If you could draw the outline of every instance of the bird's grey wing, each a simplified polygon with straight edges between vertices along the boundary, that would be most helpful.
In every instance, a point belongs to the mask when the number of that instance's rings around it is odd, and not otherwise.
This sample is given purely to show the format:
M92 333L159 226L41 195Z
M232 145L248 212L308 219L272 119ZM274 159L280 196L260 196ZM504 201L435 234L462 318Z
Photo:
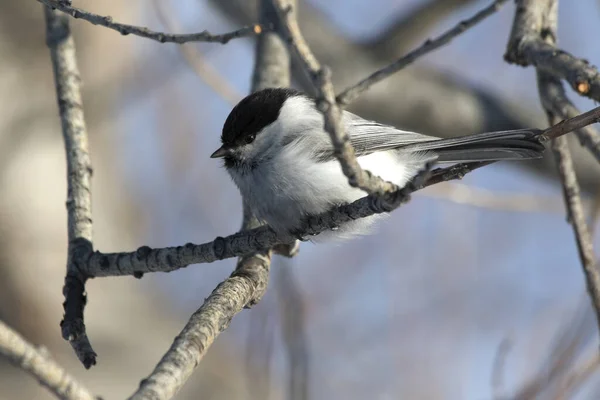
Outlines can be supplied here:
M374 152L400 148L411 145L439 140L440 139L413 132L399 130L394 127L363 119L351 113L345 112L343 121L345 129L356 152L357 156L363 156Z
M408 152L433 152L437 157L438 162L450 163L478 161L512 160L540 158L545 148L539 141L540 130L534 129L526 129L505 131L489 132L444 139L428 136L417 133L399 130L393 127L366 120L348 112L344 117L345 126L358 156L365 155L375 152L396 149Z

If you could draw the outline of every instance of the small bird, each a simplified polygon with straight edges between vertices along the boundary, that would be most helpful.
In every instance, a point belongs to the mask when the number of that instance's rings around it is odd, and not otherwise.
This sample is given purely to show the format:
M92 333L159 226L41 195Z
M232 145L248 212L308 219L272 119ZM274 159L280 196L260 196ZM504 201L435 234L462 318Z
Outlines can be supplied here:
M289 234L299 229L307 217L328 211L335 207L352 202L366 195L364 191L350 186L335 156L329 134L324 129L324 117L317 108L315 100L297 90L288 88L272 88L255 92L241 100L231 111L224 124L221 137L222 145L210 158L223 158L225 167L256 217L267 223L278 233ZM484 133L446 139L442 139L402 130L362 118L344 110L341 121L355 150L359 166L402 188L429 162L444 163L531 159L540 158L545 149L538 139L541 130L529 129ZM347 238L371 232L371 226L380 215L347 222L334 231L324 232L310 239L316 241Z

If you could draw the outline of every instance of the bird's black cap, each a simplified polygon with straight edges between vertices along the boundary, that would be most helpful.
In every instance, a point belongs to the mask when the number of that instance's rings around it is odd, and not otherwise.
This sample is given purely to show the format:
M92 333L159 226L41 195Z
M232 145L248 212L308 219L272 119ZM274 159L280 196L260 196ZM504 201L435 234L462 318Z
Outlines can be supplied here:
M271 124L278 118L282 105L288 98L303 95L300 91L290 88L268 88L252 93L240 101L232 110L226 120L223 127L221 139L224 147L234 147L245 143L247 138L256 136L263 128Z

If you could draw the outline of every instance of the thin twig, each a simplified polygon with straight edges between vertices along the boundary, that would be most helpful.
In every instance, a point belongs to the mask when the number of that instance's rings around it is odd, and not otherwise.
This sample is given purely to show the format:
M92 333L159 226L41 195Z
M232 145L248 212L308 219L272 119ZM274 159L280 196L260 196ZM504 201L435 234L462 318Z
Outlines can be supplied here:
M409 65L421 57L449 43L455 38L496 12L508 0L495 0L492 4L478 12L474 16L461 22L435 39L428 40L421 46L402 57L385 67L373 73L356 84L346 89L336 97L337 103L343 106L347 105L357 98L361 93L368 89L373 85L385 79Z
M182 34L175 34L153 31L145 27L131 25L114 22L111 16L103 16L96 14L71 6L71 0L37 0L40 2L53 9L57 9L75 18L82 19L87 21L95 25L99 25L116 31L124 35L130 34L146 38L157 41L161 43L175 43L180 44L190 42L214 42L224 44L228 43L232 39L257 35L266 30L267 27L256 24L239 29L229 33L213 35L207 31L203 31L198 33Z
M409 50L422 40L422 37L428 34L442 23L450 15L454 14L463 7L468 6L474 2L474 0L423 0L414 4L407 13L402 13L386 27L374 37L360 42L360 49L373 57L388 61L390 56L402 54Z
M6 357L13 365L27 372L37 379L39 383L49 389L57 398L65 400L94 400L95 398L89 391L78 382L50 357L43 348L36 347L29 343L21 336L1 321L0 322L0 354Z
M96 363L96 354L93 350L86 333L83 316L86 301L85 290L85 283L88 277L82 268L80 255L92 251L91 179L92 172L91 163L88 148L88 142L80 89L80 78L76 59L74 42L70 32L68 16L44 6L47 29L47 44L50 50L55 80L58 104L67 159L67 169L68 191L67 200L68 222L68 251L67 270L63 292L65 297L64 308L65 314L61 325L63 338L69 341L81 361L87 369Z
M564 119L563 120L552 126L544 131L540 139L542 142L560 137L570 132L577 131L595 123L600 122L600 113L599 111L600 107L598 107L573 117L569 117L565 115L560 117Z
M545 105L544 109L553 109L560 118L568 119L578 116L580 112L569 99L561 82L557 80L557 83L552 86L557 93L550 98L546 97L542 98L542 101L550 101L551 105ZM575 133L583 147L585 147L600 163L600 134L593 126L589 125L576 130Z
M196 45L192 42L187 42L178 47L187 63L204 83L211 88L214 92L233 106L239 102L243 97L239 91L228 81L219 72L216 68L207 61ZM179 25L171 15L167 12L164 0L153 0L153 5L160 21L168 30L179 30Z
M534 373L533 377L526 381L510 396L501 398L507 399L531 400L543 398L559 399L555 393L547 393L553 387L559 392L569 390L573 391L574 387L569 384L570 378L580 374L581 364L576 362L579 357L579 352L586 343L587 336L592 330L590 326L589 314L585 311L585 307L577 307L576 311L570 319L561 325L560 329L554 336L546 357L540 364L539 370ZM542 397L545 392L551 396Z
M395 184L385 181L360 167L356 158L354 149L341 123L342 109L336 104L334 88L331 82L330 70L326 67L322 67L310 49L301 32L292 7L287 0L273 0L273 4L277 9L284 36L289 45L298 56L302 63L303 68L310 79L317 93L317 105L324 117L324 129L330 135L334 149L334 153L342 168L343 172L348 179L350 185L361 189L370 194L380 195L398 190Z

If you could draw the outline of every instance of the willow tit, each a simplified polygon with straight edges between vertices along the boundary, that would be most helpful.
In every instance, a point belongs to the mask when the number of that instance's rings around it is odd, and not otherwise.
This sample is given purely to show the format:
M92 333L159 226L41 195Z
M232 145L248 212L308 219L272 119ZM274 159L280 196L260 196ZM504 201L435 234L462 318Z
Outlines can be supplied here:
M352 202L365 196L365 192L350 186L334 154L329 134L324 129L324 119L314 100L295 89L276 88L258 91L241 100L232 110L225 122L221 135L222 146L212 154L210 158L223 158L225 167L256 217L268 223L276 232L287 234L297 230L307 216L323 213L337 206ZM485 133L447 139L441 139L399 129L365 119L344 110L341 122L355 149L358 162L362 168L402 188L427 162L448 163L501 160L518 160L540 158L545 148L538 140L539 130L519 130ZM320 233L313 239L339 239L367 233L378 215L349 222L332 231Z

